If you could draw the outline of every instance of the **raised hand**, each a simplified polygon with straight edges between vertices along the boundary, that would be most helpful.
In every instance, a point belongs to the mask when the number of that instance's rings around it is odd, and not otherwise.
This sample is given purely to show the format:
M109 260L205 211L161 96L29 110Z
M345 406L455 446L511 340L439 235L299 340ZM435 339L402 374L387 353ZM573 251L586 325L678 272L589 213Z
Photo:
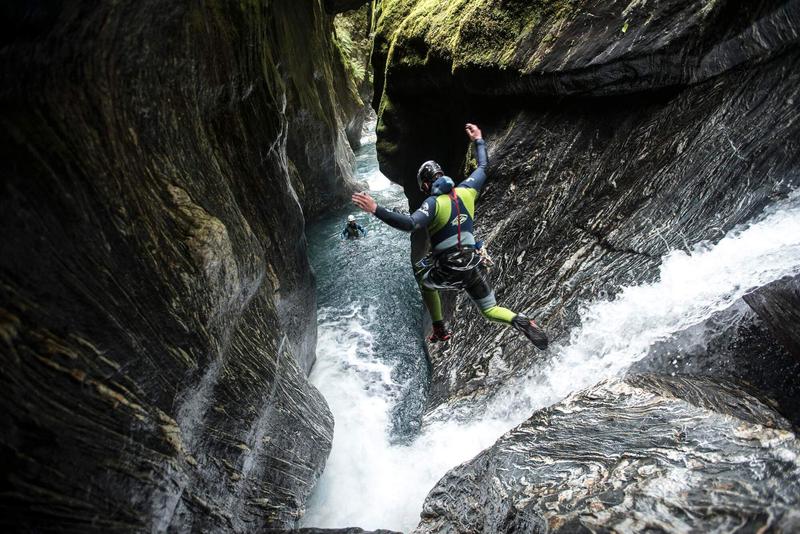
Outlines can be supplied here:
M466 132L470 139L470 140L474 141L482 138L482 134L480 130L476 124L466 123L465 128Z
M365 212L374 214L377 208L377 204L375 200L368 194L363 192L357 192L352 195L351 199L355 205Z

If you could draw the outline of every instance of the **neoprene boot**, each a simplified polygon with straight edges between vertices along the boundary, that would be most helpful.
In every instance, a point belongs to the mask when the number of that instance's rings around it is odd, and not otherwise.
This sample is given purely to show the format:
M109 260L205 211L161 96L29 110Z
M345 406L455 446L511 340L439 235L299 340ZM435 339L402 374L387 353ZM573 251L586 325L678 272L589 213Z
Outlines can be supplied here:
M548 346L548 338L543 329L542 329L531 319L522 314L517 314L512 321L512 326L517 330L521 332L540 350L545 350Z
M435 343L439 341L444 341L449 340L452 334L446 326L443 321L438 321L433 323L433 333L429 336L428 341Z

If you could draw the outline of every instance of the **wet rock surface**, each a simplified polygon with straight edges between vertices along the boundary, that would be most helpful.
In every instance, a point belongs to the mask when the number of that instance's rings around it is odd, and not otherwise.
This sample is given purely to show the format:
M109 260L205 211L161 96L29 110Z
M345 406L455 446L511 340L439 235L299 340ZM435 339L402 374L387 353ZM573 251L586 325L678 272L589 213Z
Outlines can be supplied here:
M399 532L381 529L370 531L366 531L360 528L354 527L352 528L335 529L304 528L291 531L292 533L301 534L400 534Z
M376 74L376 102L379 106L378 147L383 173L404 186L414 209L422 202L413 177L421 160L438 159L450 175L463 176L471 166L462 124L468 121L480 124L488 143L490 182L478 203L476 228L497 263L491 275L500 304L533 316L558 340L577 320L578 303L613 296L621 287L654 280L663 254L706 240L715 241L735 226L749 220L800 183L798 82L800 6L797 2L759 2L740 9L739 3L677 1L631 5L575 3L479 2L439 5L430 2L398 1L382 3L373 61ZM449 344L431 350L432 378L430 409L457 398L483 395L537 360L528 343L510 329L503 331L486 323L463 295L449 303L456 336ZM412 254L416 258L425 251L424 236L415 236Z
M360 81L354 79L333 39L334 30L332 17L326 17L317 3L305 4L283 0L272 5L274 24L269 38L278 41L272 58L285 86L287 126L286 135L286 150L292 184L297 194L307 220L314 219L323 213L348 202L350 195L359 185L354 182L355 158L348 140L347 127L363 115L364 104L359 94Z
M800 361L788 353L776 339L772 331L750 308L743 300L739 300L731 308L714 314L710 319L676 334L651 347L648 354L630 367L628 374L659 374L721 378L734 383L746 391L757 393L762 399L790 421L796 429L800 427L800 384L797 379L800 374Z
M763 287L744 297L744 299L766 324L789 353L800 361L800 276L783 278Z
M305 379L313 360L316 330L313 280L306 256L303 209L310 215L347 197L347 167L352 157L343 130L349 89L330 40L331 22L320 2L216 3L200 6L145 1L95 4L70 1L54 3L13 2L4 5L0 54L2 82L0 225L0 375L2 492L0 524L27 531L246 531L294 526L329 451L333 422L323 398Z
M737 529L752 531L795 531L800 525L797 506L800 501L800 443L786 421L756 399L733 385L694 378L673 378L653 375L607 381L572 395L552 407L538 412L474 459L450 471L428 495L417 532L506 532L679 531L726 532Z

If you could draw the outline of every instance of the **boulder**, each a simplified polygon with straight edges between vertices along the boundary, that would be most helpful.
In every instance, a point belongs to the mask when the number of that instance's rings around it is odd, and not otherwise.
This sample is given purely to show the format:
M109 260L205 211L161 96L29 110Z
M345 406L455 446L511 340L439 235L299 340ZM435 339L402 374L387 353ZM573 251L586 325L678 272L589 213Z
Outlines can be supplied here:
M342 529L334 528L303 528L291 531L292 533L301 534L401 534L397 532L381 529L370 531L366 531L357 527L352 527L348 528L340 528Z
M534 413L531 418L502 437L492 447L447 473L428 494L416 534L453 532L532 533L557 532L629 532L676 531L719 532L741 529L749 531L794 531L800 528L800 464L800 442L785 421L755 398L731 384L698 379L647 375L607 381L572 395L554 406Z
M769 328L741 298L728 309L715 313L708 319L679 332L651 346L646 356L628 368L627 374L660 374L698 376L734 382L746 391L757 392L760 397L793 424L795 428L800 428L800 383L797 379L800 374L800 360L790 355L775 339Z
M791 355L796 358L800 359L800 275L792 277L786 277L760 288L744 297L744 299L759 316Z

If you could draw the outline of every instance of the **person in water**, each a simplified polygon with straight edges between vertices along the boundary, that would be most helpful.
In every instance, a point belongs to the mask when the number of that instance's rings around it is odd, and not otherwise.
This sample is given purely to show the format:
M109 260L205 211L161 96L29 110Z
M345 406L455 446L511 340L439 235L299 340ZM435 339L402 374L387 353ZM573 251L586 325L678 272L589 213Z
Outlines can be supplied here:
M358 224L354 216L349 214L346 226L341 233L341 237L344 239L356 239L366 235L366 230L362 226Z
M424 162L417 173L417 182L421 191L429 196L412 215L400 214L382 207L367 193L352 194L352 201L361 209L372 214L390 226L408 232L423 228L427 229L431 245L431 253L415 265L415 273L427 308L433 322L433 333L428 340L435 342L448 340L452 336L444 321L439 290L465 290L486 319L512 326L522 333L539 349L547 349L548 339L544 331L530 318L497 305L494 292L488 281L487 272L480 255L475 249L476 243L473 232L475 202L486 180L487 153L481 131L475 124L466 124L466 133L475 144L478 168L456 187L451 177L445 176L440 165L432 160Z

